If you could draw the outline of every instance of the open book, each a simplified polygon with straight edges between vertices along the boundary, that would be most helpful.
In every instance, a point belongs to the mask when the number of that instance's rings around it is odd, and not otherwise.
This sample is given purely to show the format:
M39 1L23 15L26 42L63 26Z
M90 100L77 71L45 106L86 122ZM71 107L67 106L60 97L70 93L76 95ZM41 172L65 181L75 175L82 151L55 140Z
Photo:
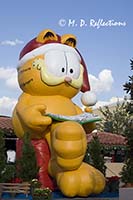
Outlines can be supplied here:
M55 120L60 121L75 121L81 124L83 124L93 122L100 121L101 119L99 116L91 113L84 112L84 113L77 115L71 116L67 116L58 114L48 113L45 115L49 116Z

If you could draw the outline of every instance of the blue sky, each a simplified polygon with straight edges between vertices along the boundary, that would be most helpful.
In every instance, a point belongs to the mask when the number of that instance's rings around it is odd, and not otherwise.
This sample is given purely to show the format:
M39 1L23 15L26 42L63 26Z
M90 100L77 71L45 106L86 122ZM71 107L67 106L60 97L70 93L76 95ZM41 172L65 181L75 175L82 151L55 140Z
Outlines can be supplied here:
M125 93L122 86L128 79L128 75L131 75L130 66L130 59L133 58L133 46L132 42L133 32L133 26L132 24L133 14L132 10L133 6L132 0L81 0L69 0L65 1L61 0L52 1L38 0L30 1L32 0L25 0L21 1L15 0L10 1L8 0L1 0L0 23L0 88L1 86L0 95L0 114L11 115L11 110L15 104L21 92L18 88L16 78L16 68L20 51L21 51L25 44L35 37L41 30L49 28L53 30L60 35L67 33L71 33L76 35L78 42L77 47L80 51L88 67L89 76L92 87L96 93L99 101L109 101L113 97L123 97ZM126 24L122 26L105 26L97 27L91 24L92 20L97 23L99 19L103 22L108 22L110 19L113 22L120 22ZM79 103L79 99L75 98L76 102Z

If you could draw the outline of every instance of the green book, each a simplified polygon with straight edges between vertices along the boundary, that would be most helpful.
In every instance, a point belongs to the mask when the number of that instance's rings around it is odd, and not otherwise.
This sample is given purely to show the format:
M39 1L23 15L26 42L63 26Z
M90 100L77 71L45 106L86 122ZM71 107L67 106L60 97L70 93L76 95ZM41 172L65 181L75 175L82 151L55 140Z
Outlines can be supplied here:
M75 121L81 124L83 124L87 123L100 121L101 119L98 115L90 113L84 112L84 113L77 115L71 116L67 116L58 114L48 113L46 115L51 117L53 119L57 121Z

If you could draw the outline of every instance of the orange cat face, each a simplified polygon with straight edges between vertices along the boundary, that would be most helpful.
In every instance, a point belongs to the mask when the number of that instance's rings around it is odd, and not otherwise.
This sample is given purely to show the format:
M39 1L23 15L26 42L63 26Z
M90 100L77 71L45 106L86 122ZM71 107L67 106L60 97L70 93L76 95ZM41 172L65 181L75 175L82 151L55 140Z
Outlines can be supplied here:
M81 57L75 48L76 40L75 36L71 35L65 35L59 38L54 32L50 32L50 30L42 32L24 48L20 55L20 58L18 70L18 78L19 84L22 90L27 93L34 95L62 95L71 98L79 92L83 85L83 80L84 68Z

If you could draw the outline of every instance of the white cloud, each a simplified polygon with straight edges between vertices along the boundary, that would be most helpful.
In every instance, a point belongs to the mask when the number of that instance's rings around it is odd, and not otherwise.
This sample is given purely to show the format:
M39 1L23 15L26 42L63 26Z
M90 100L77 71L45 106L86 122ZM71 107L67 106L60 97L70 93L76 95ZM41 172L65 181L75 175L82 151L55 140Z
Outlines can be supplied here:
M5 40L0 42L0 45L4 45L15 46L19 44L23 44L24 42L18 39L13 40L15 41L11 40Z
M17 100L16 99L3 96L4 97L0 98L0 115L2 115L11 116L12 114L12 112L17 102Z
M20 90L19 87L17 79L17 72L16 68L12 68L8 67L7 68L3 67L0 67L0 81L6 85L3 85L3 86L6 92L7 91L13 89L15 92L15 94ZM0 115L6 115L11 116L12 114L12 112L17 102L18 101L14 98L12 98L5 96L4 96L0 98Z
M109 99L109 101L98 101L95 105L94 107L93 105L93 109L96 109L100 107L107 106L108 106L112 104L116 104L118 101L121 102L125 99L122 97L111 97L113 98Z
M6 67L0 67L0 79L7 79L5 78L10 77L11 74L14 73L15 69L13 68L8 68L10 67L4 68Z
M112 86L112 85L114 81L111 70L105 69L103 70L99 73L98 78L93 75L90 74L89 77L90 82L91 90L97 93L98 94L104 92L109 92L111 90Z
M5 85L9 88L14 89L18 89L19 87L17 79L17 72L16 68L12 68L6 67L8 68L2 67L0 67L0 80L5 80Z

